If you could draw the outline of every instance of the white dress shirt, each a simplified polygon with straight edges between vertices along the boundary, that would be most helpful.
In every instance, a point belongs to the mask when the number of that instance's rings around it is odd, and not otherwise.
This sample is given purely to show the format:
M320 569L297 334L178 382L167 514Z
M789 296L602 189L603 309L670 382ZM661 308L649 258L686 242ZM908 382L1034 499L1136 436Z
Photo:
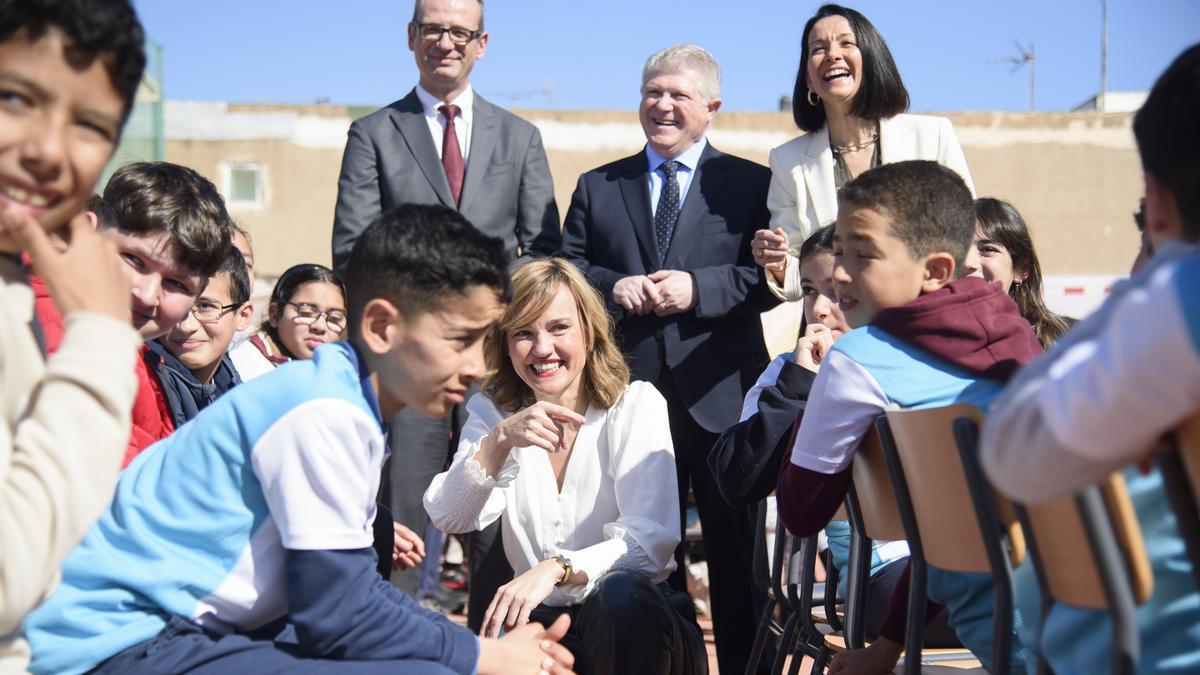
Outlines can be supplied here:
M687 150L674 159L680 163L676 175L676 179L679 184L679 204L681 209L686 197L689 186L701 156L707 144L706 137L696 142ZM648 163L648 171L650 195L651 215L655 216L664 181L664 176L659 170L660 165L667 160L659 155L651 146L647 145L646 152Z
M673 553L680 540L678 490L674 452L668 425L666 402L650 383L631 382L622 399L610 409L589 408L567 464L561 493L546 451L536 447L513 448L496 478L490 477L475 459L481 439L511 414L500 411L484 394L473 395L468 404L468 417L451 469L436 476L424 496L424 504L434 524L445 532L460 533L480 530L502 516L502 534L505 553L516 575L525 573L539 563L560 554L569 559L576 571L586 572L588 583L558 586L544 602L554 607L581 603L603 573L616 568L638 573L658 584L676 568Z
M473 89L469 86L449 103L459 106L460 110L455 119L455 131L463 154L464 170L468 164L470 141L470 132L473 121L473 104L474 98ZM415 90L422 105L439 158L442 156L443 136L445 131L446 121L440 110L444 102L417 85Z

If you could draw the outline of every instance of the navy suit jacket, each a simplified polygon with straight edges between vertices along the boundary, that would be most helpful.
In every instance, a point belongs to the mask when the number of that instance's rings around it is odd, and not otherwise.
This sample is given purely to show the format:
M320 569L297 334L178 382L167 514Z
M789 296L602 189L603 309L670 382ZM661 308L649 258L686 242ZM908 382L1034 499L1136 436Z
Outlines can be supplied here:
M644 151L581 175L564 223L561 253L578 265L604 297L616 323L618 338L635 380L658 381L662 367L668 368L695 422L717 434L738 421L742 399L768 362L759 314L778 303L767 288L760 268L752 260L750 244L755 230L767 227L770 218L765 202L771 174L766 167L716 150L709 144L703 152L682 205L665 265L659 265L649 193L647 157ZM690 311L668 316L635 316L616 303L612 294L615 283L624 276L649 274L660 269L688 271L695 277L695 305Z

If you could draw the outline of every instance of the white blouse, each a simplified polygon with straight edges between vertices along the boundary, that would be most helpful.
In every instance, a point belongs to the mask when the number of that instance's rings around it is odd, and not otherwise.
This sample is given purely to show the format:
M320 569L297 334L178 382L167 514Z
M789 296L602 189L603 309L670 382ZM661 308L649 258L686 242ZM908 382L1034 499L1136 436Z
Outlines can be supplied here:
M567 464L561 494L546 451L536 447L513 448L494 480L474 458L483 437L511 414L501 411L483 394L474 395L468 403L469 416L450 470L436 476L424 496L424 505L436 527L454 534L484 529L502 515L504 553L517 576L559 553L570 560L575 570L586 572L588 583L556 587L544 603L556 607L581 603L602 574L615 568L640 573L658 584L676 568L673 553L680 540L680 517L675 459L668 423L666 402L649 382L631 382L621 400L609 410L589 407Z

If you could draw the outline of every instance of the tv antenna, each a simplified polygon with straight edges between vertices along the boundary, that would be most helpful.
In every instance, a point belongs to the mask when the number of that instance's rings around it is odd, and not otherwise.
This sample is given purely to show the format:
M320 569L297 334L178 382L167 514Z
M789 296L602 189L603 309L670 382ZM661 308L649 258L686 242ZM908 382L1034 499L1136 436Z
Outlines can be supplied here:
M1017 72L1021 67L1026 67L1028 74L1028 85L1027 100L1028 110L1034 110L1035 104L1035 71L1036 55L1034 46L1031 42L1028 47L1023 46L1019 41L1013 40L1017 51L1016 55L990 61L994 63L1006 63L1014 65L1009 74Z

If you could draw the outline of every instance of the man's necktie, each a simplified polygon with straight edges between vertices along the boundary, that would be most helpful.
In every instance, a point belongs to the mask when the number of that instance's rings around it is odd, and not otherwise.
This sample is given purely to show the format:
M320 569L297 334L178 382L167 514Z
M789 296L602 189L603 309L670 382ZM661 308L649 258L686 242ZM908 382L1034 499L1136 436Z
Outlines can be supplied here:
M664 264L677 220L680 203L680 191L676 175L680 162L673 160L669 160L662 163L659 168L665 176L654 218L657 250L660 264Z
M440 114L446 119L442 148L442 163L456 206L460 201L464 177L464 160L455 127L455 118L461 110L458 106L451 104L444 104L439 109Z

